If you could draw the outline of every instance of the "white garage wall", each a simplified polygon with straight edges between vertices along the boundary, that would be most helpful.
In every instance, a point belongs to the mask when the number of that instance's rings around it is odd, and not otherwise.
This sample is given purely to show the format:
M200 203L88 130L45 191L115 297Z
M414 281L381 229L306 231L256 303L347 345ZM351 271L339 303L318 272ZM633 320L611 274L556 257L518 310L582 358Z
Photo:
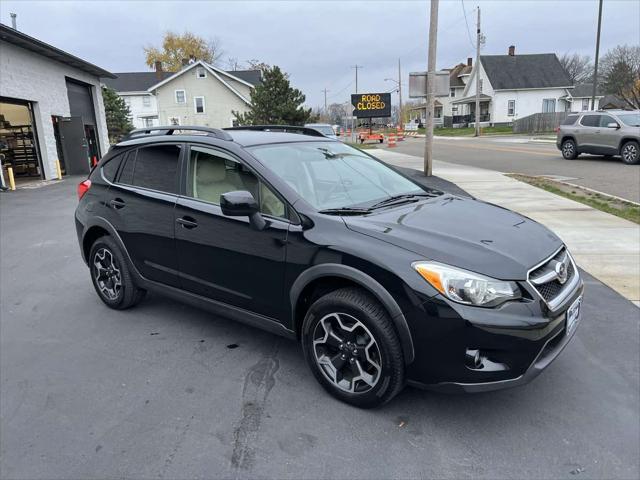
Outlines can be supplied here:
M59 62L47 58L9 43L0 41L0 96L29 101L34 103L34 113L40 153L44 170L44 176L48 179L55 178L56 173L55 162L58 157L53 129L52 116L70 116L66 84L66 77L91 85L101 152L103 155L108 151L109 145L103 101L99 78Z

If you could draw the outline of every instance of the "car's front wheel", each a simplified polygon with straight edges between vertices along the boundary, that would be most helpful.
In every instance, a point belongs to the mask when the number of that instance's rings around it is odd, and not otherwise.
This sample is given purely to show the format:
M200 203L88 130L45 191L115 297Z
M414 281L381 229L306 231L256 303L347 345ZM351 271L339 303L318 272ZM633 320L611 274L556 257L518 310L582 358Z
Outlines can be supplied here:
M565 159L572 160L578 157L577 146L574 140L570 139L567 139L562 142L561 149L562 154Z
M636 164L640 163L640 148L638 142L634 141L628 141L622 146L621 151L621 158L625 164Z
M104 236L97 239L92 246L89 255L89 264L92 281L97 294L106 305L114 309L124 309L132 307L142 300L146 292L135 285L127 264L119 247L111 237Z
M357 288L343 288L323 296L313 303L306 315L303 325L302 340L305 357L314 375L324 388L335 397L347 403L363 408L372 408L386 403L404 387L404 361L400 342L386 310L369 293Z

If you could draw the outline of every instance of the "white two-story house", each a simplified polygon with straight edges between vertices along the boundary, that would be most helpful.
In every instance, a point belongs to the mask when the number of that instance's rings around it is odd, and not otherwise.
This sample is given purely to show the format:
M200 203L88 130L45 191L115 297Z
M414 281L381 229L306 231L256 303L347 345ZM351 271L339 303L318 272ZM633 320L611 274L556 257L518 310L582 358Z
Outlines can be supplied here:
M157 100L158 117L161 124L207 126L220 128L233 126L235 118L233 114L234 111L243 113L249 110L251 92L255 85L261 82L261 72L257 70L234 71L228 72L202 61L196 61L185 66L179 71L150 86L147 91L155 96Z
M480 75L480 120L483 125L510 124L517 119L541 112L546 113L569 111L571 102L568 98L574 88L559 61L555 53L515 55L515 46L510 46L507 55L481 55L479 64L474 65L461 96L450 103L459 107L459 123L475 122L476 82L476 75Z

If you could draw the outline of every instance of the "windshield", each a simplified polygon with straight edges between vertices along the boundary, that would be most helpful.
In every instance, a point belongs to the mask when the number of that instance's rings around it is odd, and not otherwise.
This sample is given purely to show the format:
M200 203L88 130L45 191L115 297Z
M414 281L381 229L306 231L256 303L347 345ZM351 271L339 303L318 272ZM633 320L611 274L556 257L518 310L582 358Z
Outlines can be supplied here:
M640 113L632 113L628 114L624 114L618 115L619 118L625 125L635 127L640 127Z
M324 135L330 135L335 136L335 132L331 126L313 126L309 127L320 132Z
M342 208L366 208L390 197L411 193L425 193L418 185L400 175L382 163L375 160L358 150L338 142L302 142L296 143L256 146L250 149L252 154L267 167L284 180L305 200L319 210Z

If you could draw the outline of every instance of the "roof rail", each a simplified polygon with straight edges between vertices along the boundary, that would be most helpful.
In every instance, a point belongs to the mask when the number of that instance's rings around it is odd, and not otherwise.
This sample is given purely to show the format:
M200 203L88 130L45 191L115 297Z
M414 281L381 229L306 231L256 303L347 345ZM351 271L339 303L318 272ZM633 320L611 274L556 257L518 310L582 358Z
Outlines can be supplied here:
M180 134L174 132L192 131L199 132L203 132L210 136L223 140L231 141L232 137L228 133L221 129L208 127L198 126L174 125L169 126L160 126L140 129L136 129L128 133L121 141L125 141L148 136L156 136Z
M299 126L281 125L251 125L249 126L230 127L223 130L229 130L227 131L242 130L273 132L294 133L311 136L324 137L322 133L312 128Z

